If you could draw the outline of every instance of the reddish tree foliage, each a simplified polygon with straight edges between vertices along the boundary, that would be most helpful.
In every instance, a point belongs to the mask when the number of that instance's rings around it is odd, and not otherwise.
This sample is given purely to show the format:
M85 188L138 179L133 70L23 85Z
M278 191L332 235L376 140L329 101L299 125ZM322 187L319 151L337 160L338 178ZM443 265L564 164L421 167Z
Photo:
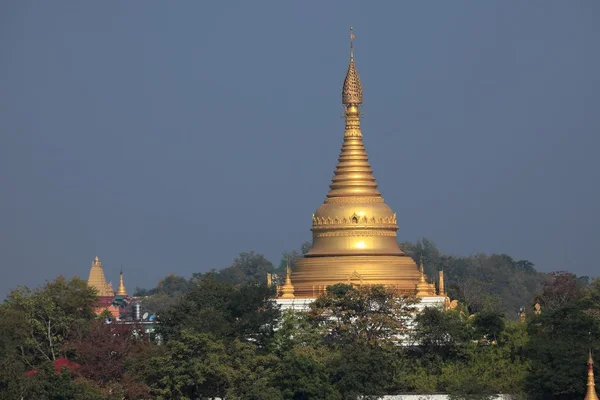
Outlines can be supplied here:
M539 298L542 307L549 310L557 309L565 305L574 299L582 295L582 290L578 284L576 275L566 271L556 271L548 274L550 279L547 281L542 283L542 292Z
M89 334L83 337L71 346L77 356L77 361L80 366L75 374L93 382L101 388L120 386L125 394L126 398L137 398L148 393L147 387L128 372L128 368L134 359L147 352L151 344L144 334L143 328L137 325L120 323L106 324L99 320L93 322Z

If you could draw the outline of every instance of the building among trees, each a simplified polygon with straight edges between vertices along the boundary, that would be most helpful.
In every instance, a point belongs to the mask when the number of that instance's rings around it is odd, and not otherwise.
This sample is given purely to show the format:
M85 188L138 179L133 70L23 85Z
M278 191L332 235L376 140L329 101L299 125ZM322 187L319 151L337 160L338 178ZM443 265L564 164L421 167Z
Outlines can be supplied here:
M98 301L95 311L98 315L107 310L116 318L120 316L120 307L127 304L129 297L125 286L124 284L123 273L121 270L119 284L116 294L114 290L111 282L107 282L101 262L98 256L96 256L91 266L88 281L88 285L96 290Z

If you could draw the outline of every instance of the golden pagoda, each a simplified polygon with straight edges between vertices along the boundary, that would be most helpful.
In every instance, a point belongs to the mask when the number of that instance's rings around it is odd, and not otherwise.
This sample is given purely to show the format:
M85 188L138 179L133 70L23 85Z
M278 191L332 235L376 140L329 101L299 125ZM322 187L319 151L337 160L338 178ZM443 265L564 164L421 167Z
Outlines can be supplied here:
M423 258L421 255L420 266L420 276L419 281L416 286L417 296L422 297L435 296L435 287L431 284L427 283L424 271L424 265Z
M360 124L361 116L360 107L363 101L362 87L355 64L353 45L354 36L351 30L350 55L349 65L342 89L342 102L345 107L345 130L340 156L325 200L312 217L312 249L295 264L291 278L296 298L314 298L324 291L327 286L338 283L365 284L383 284L405 291L414 291L421 282L422 295L436 295L428 283L426 291L423 282L426 278L411 257L405 255L398 246L396 235L398 228L396 215L384 201L374 177L364 145Z
M127 293L126 288L124 284L123 274L122 269L120 273L119 286L116 295L119 296L127 297Z
M285 299L291 299L295 298L294 292L295 290L293 284L292 286L291 277L291 270L288 262L288 264L286 267L286 277L284 285L280 288L281 293L280 298Z
M593 368L593 362L591 350L590 350L588 358L588 368L587 391L584 400L599 400L598 396L595 389L595 382Z
M112 289L112 285L108 284L105 277L103 268L100 259L96 256L92 264L89 275L88 281L88 285L96 289L98 297L111 297L115 295Z

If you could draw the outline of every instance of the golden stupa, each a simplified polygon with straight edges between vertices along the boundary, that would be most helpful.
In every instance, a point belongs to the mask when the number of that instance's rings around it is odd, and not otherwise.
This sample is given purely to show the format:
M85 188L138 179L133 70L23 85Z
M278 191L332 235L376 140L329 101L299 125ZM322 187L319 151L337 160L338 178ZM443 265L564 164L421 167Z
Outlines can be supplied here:
M355 64L353 48L354 36L351 31L350 60L342 91L342 102L345 107L345 130L341 152L325 201L316 211L312 219L312 249L295 264L291 278L295 298L314 298L324 291L327 286L338 283L367 284L383 284L405 291L416 291L418 284L420 296L435 295L434 285L425 282L426 278L411 257L405 255L398 246L396 235L398 228L396 215L384 201L374 177L365 148L360 127L361 114L359 109L363 99L362 87Z
M124 284L123 273L121 270L120 274L120 278L119 285L116 295L119 296L127 297L127 293L125 285Z
M599 400L595 388L595 383L593 367L593 360L591 351L590 349L588 359L588 373L587 388L586 395L584 400Z
M96 289L98 297L105 297L114 296L114 293L112 289L112 285L107 283L100 258L96 256L92 264L89 275L88 281L88 285Z

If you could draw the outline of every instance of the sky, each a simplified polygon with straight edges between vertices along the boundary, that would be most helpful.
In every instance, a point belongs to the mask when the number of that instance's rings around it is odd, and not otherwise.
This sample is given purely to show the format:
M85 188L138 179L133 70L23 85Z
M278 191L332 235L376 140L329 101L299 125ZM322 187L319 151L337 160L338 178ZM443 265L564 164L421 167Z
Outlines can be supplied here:
M240 252L257 251L277 264L282 252L297 248L310 237L311 215L325 198L343 138L341 88L349 57L349 25L354 26L356 62L364 90L362 132L375 175L388 205L398 214L400 240L432 239L441 251L451 254L500 253L532 261L540 271L569 270L581 275L599 276L597 249L600 238L600 51L600 2L595 0L372 2L347 1L93 2L12 0L0 2L0 299L18 285L37 286L60 275L87 278L94 255L101 257L108 280L116 284L122 267L127 287L153 287L168 273L183 275L227 267Z

